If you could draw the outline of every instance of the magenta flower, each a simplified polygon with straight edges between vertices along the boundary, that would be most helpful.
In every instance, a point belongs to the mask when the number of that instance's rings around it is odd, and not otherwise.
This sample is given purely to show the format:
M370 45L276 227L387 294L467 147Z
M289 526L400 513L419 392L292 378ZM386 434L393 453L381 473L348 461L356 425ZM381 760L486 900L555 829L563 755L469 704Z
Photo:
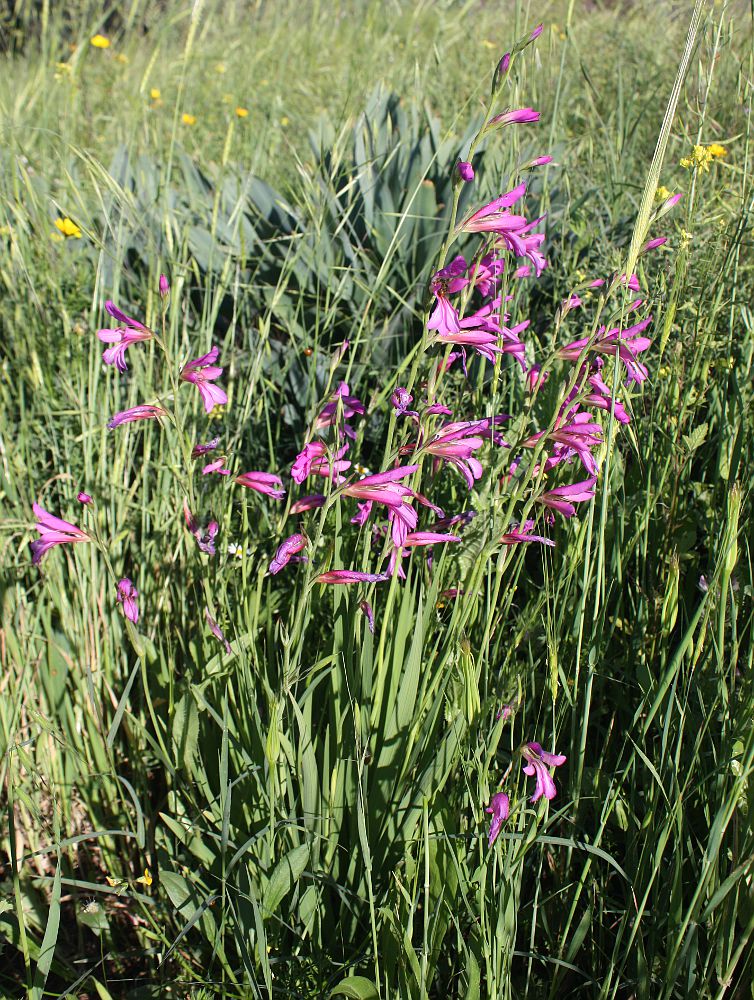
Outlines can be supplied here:
M213 384L222 373L224 369L215 365L219 354L219 348L215 345L208 353L187 363L180 374L181 380L195 384L199 390L207 413L211 412L216 405L225 405L229 399L226 394L220 387Z
M400 480L409 477L419 468L416 464L392 469L375 475L370 475L348 485L342 491L344 495L363 501L369 501L387 506L394 515L393 539L412 530L417 524L417 513L410 504L415 495L412 490L402 484Z
M474 457L473 452L484 445L484 439L473 432L478 429L473 422L461 422L446 425L421 449L437 458L443 460L457 468L466 481L469 491L473 488L475 481L481 478L483 471L481 463Z
M549 155L542 155L544 156L537 157L530 161L522 167L522 169L531 168L549 164L553 162L553 157Z
M503 545L510 545L524 543L537 542L551 547L555 547L555 542L547 537L541 536L533 533L535 522L532 520L527 520L521 525L513 525L506 533L502 535L500 540Z
M117 586L116 602L122 605L125 617L135 624L138 620L139 615L139 611L136 599L138 596L138 592L130 579L123 578L118 581Z
M313 582L323 584L345 584L382 582L388 579L387 574L377 574L357 571L341 570L335 570L321 574L315 578Z
M602 442L602 429L599 424L591 422L593 418L586 412L579 412L571 416L569 422L557 428L548 434L547 438L561 446L546 463L545 468L549 469L560 462L570 457L572 453L577 454L588 474L596 477L599 468L595 458L592 454L591 449L599 446ZM530 438L523 446L527 446L534 439Z
M196 458L204 455L216 449L218 446L220 438L216 437L209 442L210 443L204 445L198 444L192 448L191 457Z
M231 654L232 650L231 646L220 627L211 615L208 608L205 608L205 618L212 634L224 645L227 654Z
M535 123L539 121L541 117L540 113L531 108L522 108L524 109L512 110L495 116L488 122L487 127L503 127L510 124L525 123Z
M493 362L496 354L503 353L503 349L498 345L499 331L494 329L491 323L475 316L461 320L456 310L441 292L436 292L437 303L427 323L427 329L436 331L434 341L442 343L473 347L482 356ZM478 322L478 327L474 329L468 326Z
M391 397L391 402L395 412L396 416L408 415L411 416L418 416L417 412L408 409L413 400L413 396L409 393L407 389L402 387L397 387L394 391Z
M576 511L574 504L591 500L595 494L595 477L582 481L555 488L536 497L537 501L569 518L575 515Z
M351 467L350 461L342 459L348 449L347 444L334 453L329 453L326 445L319 440L306 444L294 461L291 471L291 476L296 483L301 484L309 475L317 474L327 478L332 478L335 483L343 482L343 477L339 474Z
M458 173L464 182L469 182L473 181L475 175L473 167L471 163L466 161L459 161L457 165Z
M85 532L76 526L62 519L52 515L39 505L33 502L32 508L37 520L34 528L40 533L40 538L30 543L33 564L37 566L48 550L55 546L67 543L87 542L91 539Z
M529 801L535 802L543 796L548 800L552 800L556 796L557 792L555 784L548 768L562 765L567 759L564 755L554 754L544 751L539 743L529 742L522 748L522 755L528 763L523 766L524 773L530 776L536 776L536 786L534 794Z
M102 342L114 345L103 352L103 362L108 365L114 364L119 371L124 372L128 369L125 359L125 351L130 344L151 339L154 333L143 324L124 313L108 299L105 305L106 311L124 326L111 329L101 329L97 331L97 336Z
M529 41L532 42L538 38L542 34L543 30L543 24L541 23L535 27L530 34Z
M525 217L513 215L507 210L525 194L526 187L525 183L521 183L512 190L489 203L470 215L461 225L461 231L468 232L496 232L501 235L523 229L527 224Z
M655 238L648 241L644 244L640 251L640 256L667 243L667 237L658 237L660 238Z
M403 539L402 546L404 548L423 546L431 546L435 544L458 542L461 540L460 537L444 533L427 531L411 532Z
M617 353L625 365L629 381L643 382L648 376L647 368L637 360L637 355L648 349L652 342L649 338L640 336L652 321L652 315L623 331L618 328L607 330L601 326L591 347L595 352L613 356ZM557 351L557 357L566 360L575 360L580 357L590 338L582 338Z
M301 498L292 504L289 513L292 515L302 513L314 509L322 507L325 502L325 496L322 494L313 494Z
M214 473L224 476L232 475L231 470L223 467L224 464L223 459L217 459L203 467L202 474L206 475Z
M236 482L243 486L269 496L278 500L285 498L286 492L282 487L282 481L280 477L273 474L256 471L250 471L236 477Z
M510 809L509 796L501 791L492 796L490 804L485 811L492 815L488 839L488 846L492 846L498 835L502 827L503 822L508 818Z
M159 417L167 415L167 411L163 408L159 406L146 404L148 405L141 405L116 413L107 424L108 429L114 429L122 424L149 419L155 419Z
M365 600L359 602L359 608L364 614L367 620L368 627L371 634L374 634L375 630L375 624L373 611L369 602Z
M592 390L584 399L584 404L609 411L614 407L614 416L620 422L627 425L630 421L630 417L622 403L618 399L613 400L611 388L604 382L599 370L589 377L588 382Z
M189 531L196 539L199 549L209 555L214 555L216 550L214 541L219 529L218 523L214 520L209 522L206 529L201 527L192 513L191 513L185 500L184 499L183 507L186 524Z
M301 533L296 533L285 539L278 548L275 555L270 564L269 571L271 575L275 575L281 571L291 560L295 554L305 548L308 542L307 536Z
M84 505L90 505L93 501L92 497L88 494L84 492L79 492L77 495L77 500Z
M170 286L168 278L165 274L161 274L159 278L159 292L160 296L164 298L168 296L170 290Z
M340 411L344 420L343 431L348 437L355 438L355 432L348 422L354 415L363 415L365 411L364 405L357 397L349 395L349 387L347 383L340 381L338 389L330 400L324 407L314 423L314 431L321 431L336 423Z

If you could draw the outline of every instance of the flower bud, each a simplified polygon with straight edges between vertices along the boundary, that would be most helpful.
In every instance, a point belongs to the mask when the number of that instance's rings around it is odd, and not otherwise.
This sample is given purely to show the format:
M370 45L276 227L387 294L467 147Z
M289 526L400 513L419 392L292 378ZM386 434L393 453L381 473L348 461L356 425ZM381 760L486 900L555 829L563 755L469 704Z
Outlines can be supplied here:
M165 274L161 274L159 280L159 291L160 295L164 298L169 294L170 288L169 282L167 277Z
M472 181L475 175L473 167L471 163L466 161L459 161L457 168L459 174L463 181L468 182Z

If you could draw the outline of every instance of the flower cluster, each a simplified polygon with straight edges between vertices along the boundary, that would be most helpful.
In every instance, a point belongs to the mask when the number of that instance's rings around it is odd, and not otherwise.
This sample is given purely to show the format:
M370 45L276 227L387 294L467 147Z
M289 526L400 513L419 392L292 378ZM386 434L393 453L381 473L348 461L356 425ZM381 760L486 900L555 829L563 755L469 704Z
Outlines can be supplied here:
M523 770L526 775L535 777L536 783L534 792L530 799L533 804L543 797L549 801L556 797L557 791L550 769L566 763L565 755L545 751L538 742L529 742L522 747L520 752L524 760ZM493 795L485 811L492 815L488 837L488 845L492 846L510 812L510 798L505 792L499 792Z

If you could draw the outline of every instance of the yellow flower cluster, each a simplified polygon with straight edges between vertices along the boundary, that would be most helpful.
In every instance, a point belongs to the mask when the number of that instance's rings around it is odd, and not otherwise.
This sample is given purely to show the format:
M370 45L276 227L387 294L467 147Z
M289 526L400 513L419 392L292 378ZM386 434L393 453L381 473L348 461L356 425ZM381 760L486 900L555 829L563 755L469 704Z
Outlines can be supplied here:
M719 143L714 143L707 146L695 145L690 154L680 160L680 165L687 169L693 169L701 172L705 172L709 171L710 165L715 159L727 156L727 148Z

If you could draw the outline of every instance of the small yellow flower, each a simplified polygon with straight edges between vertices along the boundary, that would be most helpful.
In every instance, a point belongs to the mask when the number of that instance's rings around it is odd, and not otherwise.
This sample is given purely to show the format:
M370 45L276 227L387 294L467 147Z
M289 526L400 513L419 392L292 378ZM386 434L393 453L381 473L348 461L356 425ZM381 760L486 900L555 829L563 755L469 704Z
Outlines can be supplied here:
M97 34L91 38L90 42L93 47L100 49L106 49L111 45L110 40L106 37L100 34Z
M489 49L493 49L497 48L496 43L491 40L486 38L482 40L482 44Z
M151 100L156 101L161 98L161 92L159 88L150 88L150 96Z
M55 221L55 226L64 237L81 238L82 234L80 227L73 222L70 218L67 217L63 218L57 218Z
M129 62L129 58L124 53L120 53L115 56L116 61L126 66Z
M225 74L227 67L223 62L218 62L215 66L215 71L219 74Z
M687 249L690 243L693 239L693 235L685 229L681 229L681 240L680 249Z
M280 124L283 128L288 126L290 122L288 117L287 116L283 116L280 120Z
M716 158L723 157L727 156L727 147L717 143L713 143L708 146L708 150L711 155Z
M195 124L197 119L194 115L187 113L183 113L181 121L182 120L183 124L191 126Z
M137 884L142 884L148 887L152 885L153 879L151 874L149 868L145 868L143 876L140 877L135 880Z
M690 155L680 160L680 165L687 169L694 169L700 172L708 172L710 164L714 158L709 148L699 145L695 145Z
M671 198L671 193L669 189L663 185L662 185L657 188L655 196L655 200L665 202L670 196Z
M244 118L248 117L249 112L246 108L239 106L235 108L235 113L238 118Z

